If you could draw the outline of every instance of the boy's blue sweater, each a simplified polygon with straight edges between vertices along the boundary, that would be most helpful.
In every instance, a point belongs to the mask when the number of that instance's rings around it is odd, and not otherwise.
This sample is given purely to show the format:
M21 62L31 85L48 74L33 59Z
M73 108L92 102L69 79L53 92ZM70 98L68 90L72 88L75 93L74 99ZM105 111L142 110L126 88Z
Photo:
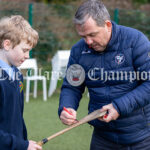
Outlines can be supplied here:
M23 114L23 107L24 107L23 103L24 99L23 92L23 78L20 72L18 75L19 70L16 67L15 70L16 74L16 78L13 82L10 78L5 71L0 68L0 149L3 150L27 150L28 144L27 137L27 133L26 128L24 123Z

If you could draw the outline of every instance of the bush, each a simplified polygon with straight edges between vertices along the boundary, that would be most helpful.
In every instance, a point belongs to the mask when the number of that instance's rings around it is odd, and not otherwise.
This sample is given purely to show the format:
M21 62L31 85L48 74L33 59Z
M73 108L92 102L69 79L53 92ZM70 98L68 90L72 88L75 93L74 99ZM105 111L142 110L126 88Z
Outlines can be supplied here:
M135 2L143 4L146 3L150 3L150 0L132 0Z
M37 45L34 49L32 55L32 56L37 58L40 62L49 62L50 60L50 58L56 51L57 50L59 49L59 44L58 40L56 36L53 32L49 31L45 32L39 32L39 41Z

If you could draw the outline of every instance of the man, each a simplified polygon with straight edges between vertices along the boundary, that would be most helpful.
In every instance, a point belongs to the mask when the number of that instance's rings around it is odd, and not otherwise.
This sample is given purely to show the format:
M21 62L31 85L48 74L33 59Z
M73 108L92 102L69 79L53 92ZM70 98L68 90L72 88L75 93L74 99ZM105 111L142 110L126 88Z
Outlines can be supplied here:
M107 116L102 117L90 122L90 124L94 126L93 136L91 142L90 150L126 150L130 149L135 150L143 150L150 149L150 84L149 80L150 60L150 42L140 31L131 28L118 25L111 21L109 13L102 2L98 0L90 0L83 3L78 9L75 15L74 21L77 33L83 38L73 46L69 60L67 73L63 83L60 97L59 112L60 118L63 123L69 125L76 123L76 111L79 105L80 100L84 91L85 85L88 89L90 98L89 105L89 113L90 113L97 109L108 112ZM79 65L85 73L74 80L72 73L73 67L77 67ZM63 110L64 106L73 114L71 115Z

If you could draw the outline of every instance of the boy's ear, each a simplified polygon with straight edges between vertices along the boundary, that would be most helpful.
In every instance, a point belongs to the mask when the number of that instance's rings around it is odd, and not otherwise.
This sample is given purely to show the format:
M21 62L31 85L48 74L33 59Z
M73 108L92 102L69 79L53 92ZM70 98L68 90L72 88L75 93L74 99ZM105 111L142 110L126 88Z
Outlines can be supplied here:
M12 47L11 41L6 39L6 40L3 41L3 48L6 50L10 50Z

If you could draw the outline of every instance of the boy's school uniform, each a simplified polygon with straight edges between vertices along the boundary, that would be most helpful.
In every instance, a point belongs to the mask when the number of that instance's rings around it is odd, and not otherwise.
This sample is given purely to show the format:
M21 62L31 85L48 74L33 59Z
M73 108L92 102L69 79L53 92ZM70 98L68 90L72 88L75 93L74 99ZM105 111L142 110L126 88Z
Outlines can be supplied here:
M13 72L15 75L9 76L7 71L2 68L4 67L1 62L0 65L0 149L3 150L27 150L28 144L29 144L27 138L27 132L23 117L24 100L23 87L23 77L22 75L16 67L13 67Z

